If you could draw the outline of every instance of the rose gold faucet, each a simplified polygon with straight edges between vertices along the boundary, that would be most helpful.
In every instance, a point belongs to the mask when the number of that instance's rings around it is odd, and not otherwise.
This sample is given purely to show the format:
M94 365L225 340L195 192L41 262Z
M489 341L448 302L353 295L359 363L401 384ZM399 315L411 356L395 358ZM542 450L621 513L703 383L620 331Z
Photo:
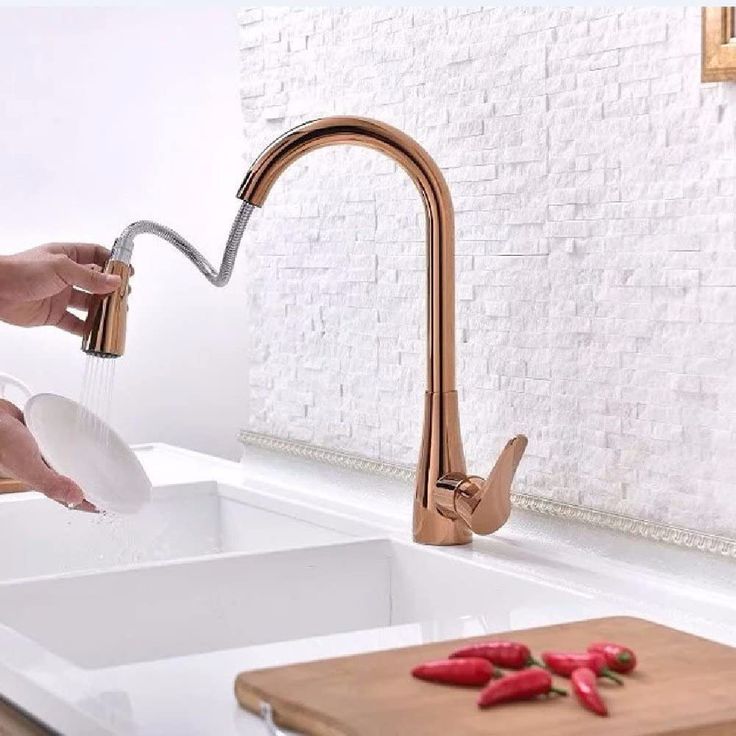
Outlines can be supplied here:
M255 161L246 175L237 196L250 206L262 207L274 183L291 164L312 150L338 144L358 145L380 151L394 160L407 172L422 196L426 217L427 263L427 386L425 395L424 428L417 468L413 526L414 540L420 543L438 545L466 544L472 540L472 533L489 534L502 526L509 516L511 482L527 445L526 437L518 435L506 444L487 480L467 475L459 424L458 401L455 383L454 211L448 186L437 164L418 143L398 129L371 119L347 116L324 118L298 126L274 141ZM107 336L106 344L118 347L124 344L117 330L104 327L105 309L99 308L89 322L85 346L96 345L100 353L116 353L100 346L101 336ZM173 231L156 226L167 233L161 235L178 247L204 271L186 240L177 244ZM227 260L231 270L234 252L229 259L227 250L220 273L208 276L213 283L226 282L230 273L224 274ZM136 223L137 232L155 232L154 223ZM132 243L122 242L118 250L129 255L132 250ZM112 310L121 328L120 310Z

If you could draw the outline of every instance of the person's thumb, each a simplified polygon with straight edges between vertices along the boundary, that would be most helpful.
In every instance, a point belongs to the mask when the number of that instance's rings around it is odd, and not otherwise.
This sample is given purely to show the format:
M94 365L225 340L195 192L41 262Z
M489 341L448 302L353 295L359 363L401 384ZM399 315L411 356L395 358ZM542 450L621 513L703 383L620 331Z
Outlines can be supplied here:
M58 259L56 267L58 275L69 285L94 294L108 294L120 286L121 280L119 276L100 272L77 263L66 256L62 256Z
M39 473L37 482L35 484L35 489L41 492L48 497L69 507L78 507L84 500L84 495L82 490L72 479L57 473L50 468Z

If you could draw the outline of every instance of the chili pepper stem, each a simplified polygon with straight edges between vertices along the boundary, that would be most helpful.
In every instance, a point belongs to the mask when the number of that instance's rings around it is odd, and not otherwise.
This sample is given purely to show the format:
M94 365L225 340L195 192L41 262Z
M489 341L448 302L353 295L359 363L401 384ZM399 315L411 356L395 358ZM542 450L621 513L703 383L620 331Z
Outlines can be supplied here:
M624 685L622 678L621 678L609 670L605 670L600 673L600 677L605 677L613 681L619 685Z
M549 691L549 693L554 693L561 696L568 696L568 692L565 689L552 686Z
M530 657L527 662L527 666L534 666L539 667L545 669L547 669L544 663L534 657Z

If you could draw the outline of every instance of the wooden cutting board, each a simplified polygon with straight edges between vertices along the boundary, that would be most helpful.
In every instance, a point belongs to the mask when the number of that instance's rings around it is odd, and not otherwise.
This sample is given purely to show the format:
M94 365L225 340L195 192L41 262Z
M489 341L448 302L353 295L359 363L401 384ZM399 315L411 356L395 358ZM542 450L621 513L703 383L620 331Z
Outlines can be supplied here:
M240 673L235 681L235 695L242 706L258 714L261 701L271 703L277 724L313 736L571 736L736 736L736 649L636 618L613 617L446 642ZM419 681L409 676L410 668L423 661L444 658L459 646L489 638L525 641L537 654L546 649L581 651L592 641L610 640L633 647L639 658L639 669L626 677L623 688L603 680L600 687L609 706L610 718L600 718L580 708L574 696L530 702L507 704L482 711L475 706L478 689L453 687ZM558 677L556 684L569 688L569 682Z
M14 493L29 490L28 486L18 481L7 478L0 478L0 494L5 493Z

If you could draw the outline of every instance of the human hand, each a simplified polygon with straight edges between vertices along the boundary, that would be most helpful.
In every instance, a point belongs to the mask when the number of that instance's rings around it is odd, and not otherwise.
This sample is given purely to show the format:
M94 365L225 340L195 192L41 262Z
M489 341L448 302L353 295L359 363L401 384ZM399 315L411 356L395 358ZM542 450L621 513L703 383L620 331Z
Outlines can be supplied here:
M109 251L100 245L74 243L52 243L13 255L0 257L0 320L23 327L50 325L81 336L84 329L84 320L72 313L69 309L85 311L89 308L90 294L106 294L115 290L120 284L120 277L100 272L109 257Z
M35 440L25 425L22 412L10 402L0 399L0 469L3 475L8 475L31 486L51 499L68 507L91 512L96 511L95 507L84 499L83 491L73 480L57 473L45 463Z

